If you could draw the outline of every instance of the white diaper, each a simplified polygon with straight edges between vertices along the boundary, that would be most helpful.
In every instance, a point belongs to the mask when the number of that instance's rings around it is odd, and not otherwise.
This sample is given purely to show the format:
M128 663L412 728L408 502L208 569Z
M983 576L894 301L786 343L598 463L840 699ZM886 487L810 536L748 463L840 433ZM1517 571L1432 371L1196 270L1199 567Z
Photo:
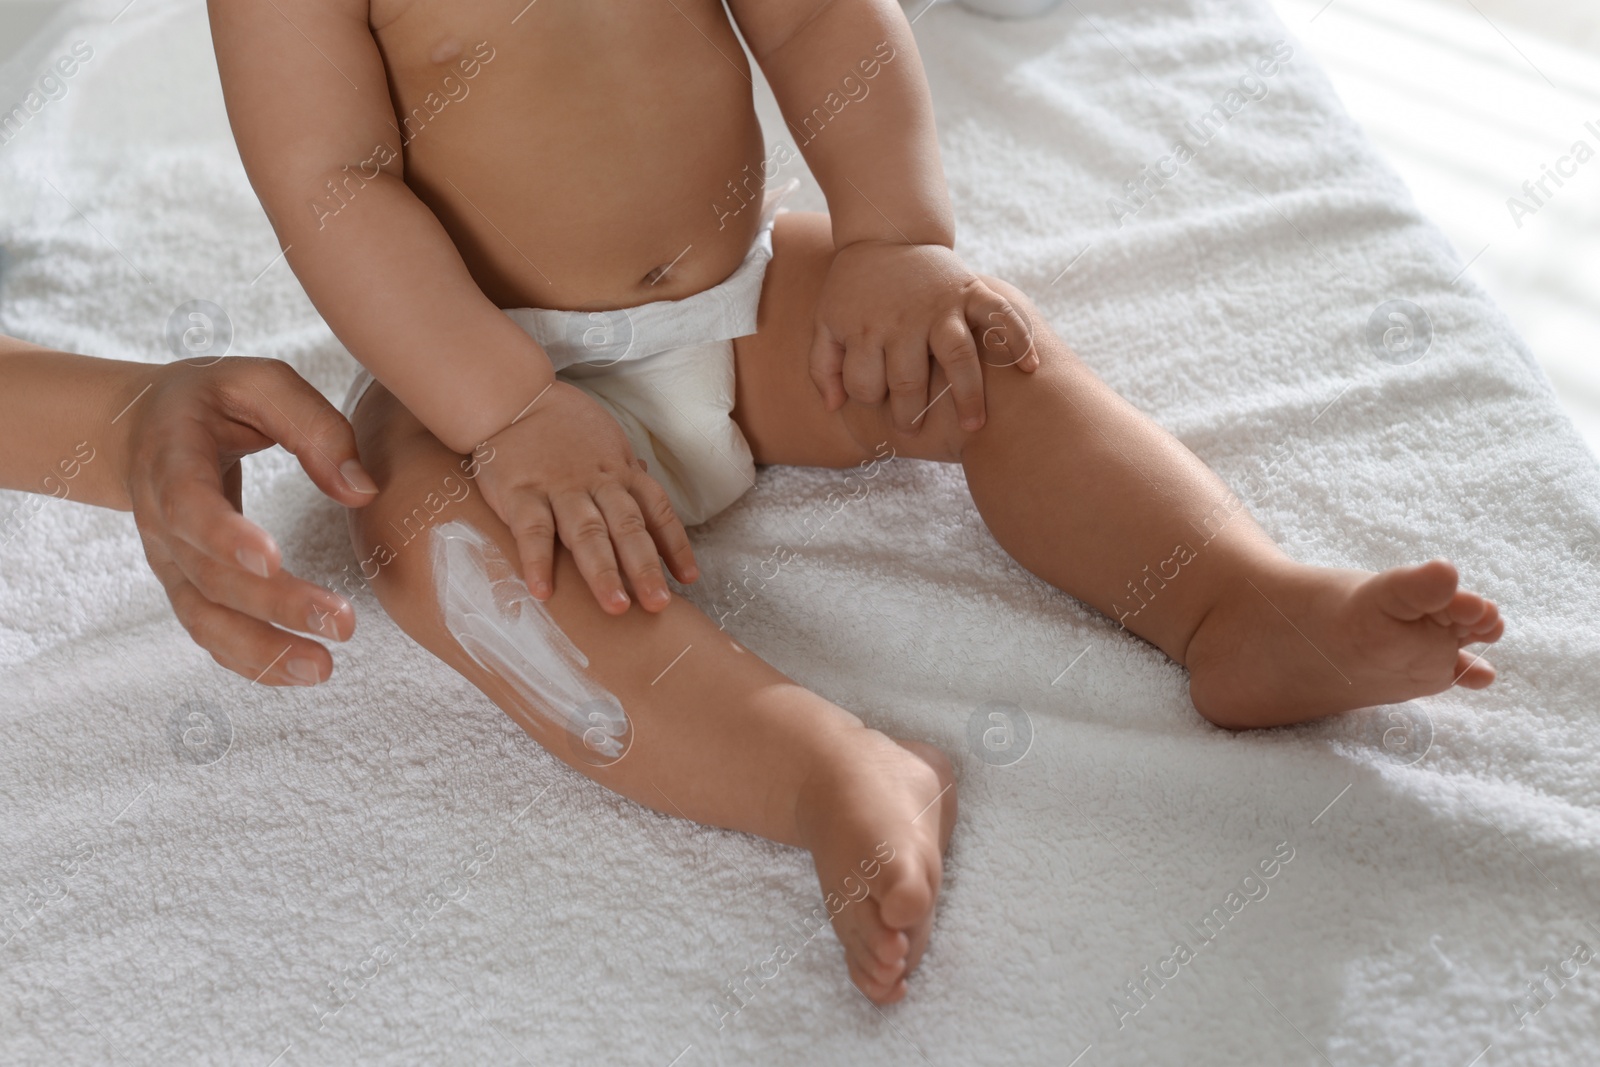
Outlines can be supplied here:
M759 230L745 259L729 277L717 285L684 298L598 312L524 308L506 310L506 314L540 344L556 369L558 378L585 391L618 420L636 455L648 462L648 473L662 485L684 525L697 525L724 510L754 485L754 462L747 442L731 415L735 399L734 338L754 334L765 269L773 253L772 228L781 202L799 183L795 180L766 191ZM374 378L363 369L352 383L342 408L348 417Z

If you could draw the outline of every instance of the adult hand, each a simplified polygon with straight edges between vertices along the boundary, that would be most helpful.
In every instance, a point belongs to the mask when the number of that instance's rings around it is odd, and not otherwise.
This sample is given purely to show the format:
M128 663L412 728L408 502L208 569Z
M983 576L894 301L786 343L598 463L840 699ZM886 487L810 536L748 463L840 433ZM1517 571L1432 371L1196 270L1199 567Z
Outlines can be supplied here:
M278 360L232 357L218 361L185 361L151 368L156 381L132 407L121 473L150 566L164 586L178 618L193 639L223 667L266 685L315 685L332 674L332 658L324 646L290 630L342 641L352 636L355 621L352 606L336 593L283 571L280 550L271 536L242 515L242 457L277 444L294 454L313 482L328 496L347 507L361 507L375 498L378 488L359 463L353 432L347 420L288 365Z

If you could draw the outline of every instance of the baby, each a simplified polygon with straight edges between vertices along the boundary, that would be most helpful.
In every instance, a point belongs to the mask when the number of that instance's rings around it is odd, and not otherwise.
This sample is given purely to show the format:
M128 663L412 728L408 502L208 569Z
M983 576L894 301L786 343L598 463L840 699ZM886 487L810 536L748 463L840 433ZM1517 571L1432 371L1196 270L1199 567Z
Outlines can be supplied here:
M362 460L381 488L375 502L350 517L362 577L409 635L471 680L552 753L607 787L654 809L808 848L853 982L877 1004L898 1000L927 945L955 803L950 763L929 745L896 741L782 675L666 586L698 577L684 528L712 517L752 486L757 463L845 467L890 454L962 464L975 503L999 543L1034 574L1106 613L1189 669L1195 708L1227 729L1273 726L1493 681L1493 668L1464 648L1501 636L1495 605L1457 587L1456 569L1441 560L1375 574L1300 565L1278 549L1198 458L1097 380L1011 285L972 273L958 257L927 87L907 21L895 0L538 0L210 0L213 31L228 108L244 163L300 282L365 370L348 399ZM778 213L779 190L754 109L746 45L773 87L794 140L827 197L830 214Z

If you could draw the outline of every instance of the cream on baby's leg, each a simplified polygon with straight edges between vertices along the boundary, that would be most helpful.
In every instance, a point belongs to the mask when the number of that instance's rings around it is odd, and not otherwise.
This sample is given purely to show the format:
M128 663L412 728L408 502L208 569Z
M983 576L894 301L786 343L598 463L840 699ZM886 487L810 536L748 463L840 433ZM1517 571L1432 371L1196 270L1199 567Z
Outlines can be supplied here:
M512 564L515 540L476 491L463 492L462 458L448 451L379 385L359 404L354 421L362 460L382 488L377 501L351 514L352 538L362 560L393 539L392 529L449 479L448 495L460 499L429 520L427 532L396 551L371 581L380 601L408 635L467 677L551 753L597 782L657 811L809 849L855 983L879 1004L899 999L927 941L956 805L949 763L937 749L893 740L787 678L736 642L681 597L653 615L635 605L618 617L602 612L567 552L558 551L554 595L542 605L531 598Z

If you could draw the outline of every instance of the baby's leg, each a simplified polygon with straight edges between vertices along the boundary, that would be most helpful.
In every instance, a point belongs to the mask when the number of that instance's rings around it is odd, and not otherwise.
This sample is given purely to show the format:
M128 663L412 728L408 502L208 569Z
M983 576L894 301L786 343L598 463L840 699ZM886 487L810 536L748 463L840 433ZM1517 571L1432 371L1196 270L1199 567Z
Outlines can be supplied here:
M558 550L554 595L540 608L510 568L498 573L500 600L515 599L512 615L543 612L588 661L579 683L601 708L607 693L619 702L632 732L623 751L610 727L587 739L550 716L569 710L528 694L562 655L533 630L508 623L492 596L472 610L476 577L468 563L498 553L514 561L514 538L462 475L462 458L448 451L381 386L374 385L354 413L361 460L382 488L375 502L350 514L353 541L386 610L411 637L467 677L550 752L593 780L652 809L806 848L811 854L855 984L880 1004L899 999L926 943L955 807L950 766L936 748L896 742L795 683L737 643L681 597L654 615L634 606L618 617L602 612L567 552ZM466 535L443 558L437 570L430 540L454 529ZM441 569L449 576L442 598L436 591ZM459 499L429 518L446 496ZM476 658L452 634L473 633L464 639Z
M781 215L761 307L761 333L737 342L738 404L735 413L760 462L842 466L859 462L885 441L901 455L960 462L979 510L1000 543L1034 574L1099 609L1189 668L1193 702L1211 721L1234 728L1276 725L1437 692L1457 683L1477 688L1491 683L1494 671L1462 646L1498 639L1503 628L1493 603L1458 589L1455 569L1442 560L1377 574L1304 566L1286 557L1253 521L1239 499L1190 451L1112 391L1075 357L1019 292L991 279L1031 319L1042 366L1030 376L1010 367L984 367L987 423L971 434L960 429L949 394L933 402L914 437L895 431L887 405L846 404L839 413L826 412L807 371L812 311L833 251L826 215ZM935 364L930 397L945 390L945 377Z

